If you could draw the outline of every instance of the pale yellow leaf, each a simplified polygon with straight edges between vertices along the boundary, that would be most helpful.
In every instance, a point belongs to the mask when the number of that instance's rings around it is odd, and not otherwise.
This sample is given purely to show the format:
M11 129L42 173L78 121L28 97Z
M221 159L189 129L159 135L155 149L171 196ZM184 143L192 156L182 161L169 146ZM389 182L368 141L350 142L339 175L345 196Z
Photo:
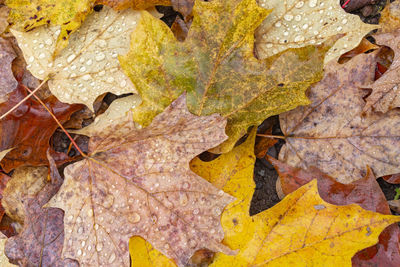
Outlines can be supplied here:
M258 0L259 5L267 9L273 9L272 13L267 17L259 28L256 34L256 50L258 55L261 59L269 57L290 48L300 48L308 45L321 44L333 36L340 34L344 34L328 52L325 57L325 64L331 60L336 59L342 54L356 47L364 36L369 32L379 27L375 25L364 24L357 15L347 13L342 9L338 0L306 0L302 1L294 0Z
M118 56L128 52L130 45L130 34L136 26L137 22L140 18L140 13L129 9L118 12L104 6L102 11L93 13L87 17L81 28L71 35L68 47L61 51L54 59L53 54L56 47L56 41L60 31L59 26L43 26L26 33L12 30L28 64L27 68L36 77L42 80L49 77L49 87L52 93L61 101L67 103L82 103L93 109L92 105L96 98L105 93L110 92L115 94L136 93L136 90L130 80L123 72L119 64Z

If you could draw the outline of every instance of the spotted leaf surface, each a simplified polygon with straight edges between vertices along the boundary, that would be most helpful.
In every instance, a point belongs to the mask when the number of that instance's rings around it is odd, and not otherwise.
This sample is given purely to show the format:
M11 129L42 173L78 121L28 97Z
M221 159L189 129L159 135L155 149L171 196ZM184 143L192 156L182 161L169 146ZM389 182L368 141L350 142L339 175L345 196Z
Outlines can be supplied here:
M142 98L142 104L134 110L134 120L145 126L158 114L183 92L187 91L188 107L193 114L200 115L220 114L228 120L226 132L230 139L213 151L218 152L226 152L232 149L237 140L246 133L249 126L256 125L263 121L266 117L286 111L309 102L303 93L308 86L321 78L323 57L327 49L326 46L314 47L310 46L302 49L287 51L268 60L258 61L253 54L254 31L270 12L257 6L255 0L240 0L228 1L216 0L210 2L196 1L193 11L194 18L185 42L178 42L171 31L165 24L146 13L142 14L142 19L132 35L131 50L127 55L120 58L122 67L134 83Z
M344 64L331 64L327 66L325 76L321 81L310 88L309 95L312 104L280 115L281 128L286 138L286 143L280 151L279 158L293 167L300 167L304 169L313 166L330 175L342 183L349 183L366 175L366 165L370 166L377 177L393 174L400 172L400 139L399 135L400 127L400 114L398 110L394 110L385 114L378 112L372 112L368 116L364 116L362 111L366 104L364 98L368 92L360 89L361 85L371 83L374 78L377 52L367 54L361 54Z
M7 94L8 94L15 90L18 84L14 76L11 68L13 60L17 57L15 52L12 47L11 42L5 39L0 37L0 60L1 64L0 65L0 103L7 101Z
M335 0L258 0L259 5L267 9L273 9L272 13L267 17L259 28L256 34L256 49L257 53L260 58L267 58L289 48L298 48L308 45L321 43L338 34L343 34L344 36L336 42L326 55L325 62L326 63L333 59L337 59L340 55L356 47L365 35L378 27L375 25L371 25L363 23L358 16L347 13L341 8L339 1Z
M97 97L107 92L111 92L115 94L135 93L136 91L132 83L122 70L118 61L118 55L128 52L130 44L130 35L140 17L138 12L131 10L127 10L119 12L115 11L110 8L104 7L102 11L92 13L82 25L80 29L71 36L69 46L60 53L57 57L53 57L53 53L56 47L56 38L61 34L60 27L41 27L28 32L12 31L15 36L28 64L27 68L31 71L34 76L40 79L50 78L49 87L52 93L61 101L67 103L82 103L93 109L93 103Z
M9 19L16 29L22 31L30 31L38 26L47 25L60 25L60 33L55 36L55 45L52 53L57 54L68 45L68 39L72 33L76 31L81 25L86 16L92 12L94 0L15 0L7 0L6 3L11 9Z
M89 144L90 156L84 160L69 166L65 169L65 181L57 195L52 199L49 205L63 209L65 213L64 225L66 230L63 257L76 259L84 266L129 266L129 257L128 244L130 236L139 235L146 239L158 250L175 261L180 266L184 266L195 251L201 248L230 253L229 249L220 243L223 238L223 232L220 223L220 216L224 207L234 199L189 170L189 160L202 152L217 145L227 138L223 132L227 121L218 115L199 117L188 113L185 96L181 96L161 114L155 118L152 124L141 130L136 129L130 113L97 136L92 136Z
M0 233L0 266L5 267L15 267L18 265L11 264L8 259L4 253L4 248L6 240L7 242L7 237L2 233Z
M372 89L371 95L366 99L367 103L363 110L367 112L372 109L376 111L385 113L390 110L395 108L400 107L400 94L399 90L400 84L400 75L399 77L400 69L400 50L399 46L400 40L400 30L398 30L393 32L375 35L374 36L377 44L389 47L394 50L394 56L393 61L388 70L378 79L369 85L364 85L367 87Z

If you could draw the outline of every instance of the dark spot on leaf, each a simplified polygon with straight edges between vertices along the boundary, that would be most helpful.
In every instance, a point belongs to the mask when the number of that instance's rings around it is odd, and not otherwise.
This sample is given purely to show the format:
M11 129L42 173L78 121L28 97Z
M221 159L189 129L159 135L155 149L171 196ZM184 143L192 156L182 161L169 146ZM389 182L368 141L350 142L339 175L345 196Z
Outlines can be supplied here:
M280 83L276 86L281 87L285 86L284 85L283 83Z
M97 12L101 11L103 9L103 5L97 5L94 7L94 11Z
M38 6L36 7L37 11L40 11L42 9L40 8L42 7Z
M235 226L239 223L238 222L236 218L235 217L232 221Z
M67 30L67 34L69 35L72 31L73 30Z

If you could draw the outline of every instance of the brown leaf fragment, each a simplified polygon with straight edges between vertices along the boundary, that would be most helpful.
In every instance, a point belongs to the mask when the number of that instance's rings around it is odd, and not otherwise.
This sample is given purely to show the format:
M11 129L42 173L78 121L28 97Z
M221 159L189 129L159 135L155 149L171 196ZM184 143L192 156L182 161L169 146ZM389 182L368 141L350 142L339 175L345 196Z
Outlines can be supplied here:
M343 184L338 182L333 178L314 167L311 167L306 170L299 168L294 168L269 156L268 159L274 166L278 172L284 194L289 194L314 179L318 179L318 190L321 197L326 201L332 204L339 205L358 204L364 209L385 214L391 214L388 203L371 170L369 169L365 177L355 181L350 184ZM352 259L353 266L400 266L400 255L399 251L400 231L397 224L393 224L384 230L379 237L379 243L371 247L365 249L357 253ZM370 265L375 262L378 265Z
M171 30L178 41L183 42L186 38L188 34L191 23L193 18L188 17L184 20L182 20L178 15L171 27Z
M394 175L383 176L382 178L387 182L393 184L400 184L400 174L392 174Z
M400 172L400 160L399 156L400 140L400 110L393 110L384 114L373 112L366 117L362 113L365 103L364 98L367 92L360 89L361 85L372 83L375 74L376 52L358 55L345 64L330 63L326 68L325 75L321 81L310 88L308 95L312 104L280 115L281 128L286 138L286 143L282 148L279 155L279 159L295 167L307 168L314 166L343 183L349 183L365 175L366 171L365 165L371 166L377 177L393 174Z
M372 5L376 4L377 1L375 0L351 0L345 5L344 10L348 12L351 12L361 8L368 5ZM342 0L341 3L342 4L346 3L348 1L346 0Z
M392 1L392 3L388 3L383 11L382 10L381 17L379 23L381 27L382 28L378 29L378 33L386 33L390 32L395 31L400 27L400 5L399 1Z
M400 106L400 96L399 92L400 82L400 50L399 46L400 40L400 30L396 31L391 33L387 33L376 35L374 35L377 44L387 46L394 50L394 56L393 61L391 65L387 71L377 80L368 87L372 89L372 94L366 99L367 103L362 111L367 112L373 109L380 112L385 113L390 110Z
M5 246L5 252L10 261L21 266L25 266L62 267L67 266L71 267L80 265L76 261L69 259L61 260L61 254L63 245L64 235L63 217L64 213L62 210L55 208L44 208L42 207L58 190L62 183L62 179L58 172L57 168L53 159L49 156L51 182L47 184L35 195L24 198L26 216L23 229L18 235L8 239Z
M191 14L195 1L196 0L171 0L172 5L174 9L182 14L185 18Z
M7 95L11 92L16 89L18 83L14 77L12 70L12 61L16 58L16 54L12 47L11 42L5 39L0 37L0 63L1 61L0 68L0 103L7 101Z
M128 243L131 236L138 235L150 242L154 247L168 257L175 260L178 266L185 266L195 251L204 248L231 254L231 250L220 243L224 236L220 221L221 214L225 206L234 199L218 189L191 171L189 167L189 161L198 154L219 144L226 139L225 130L226 120L219 115L201 116L192 115L187 109L185 94L174 102L162 113L155 117L152 123L144 129L137 129L133 120L132 111L126 112L125 116L111 122L104 115L98 123L98 130L92 127L88 158L65 168L65 180L59 192L53 197L48 206L62 208L65 212L65 237L63 257L76 259L84 266L129 266L129 258ZM110 125L104 128L102 124Z

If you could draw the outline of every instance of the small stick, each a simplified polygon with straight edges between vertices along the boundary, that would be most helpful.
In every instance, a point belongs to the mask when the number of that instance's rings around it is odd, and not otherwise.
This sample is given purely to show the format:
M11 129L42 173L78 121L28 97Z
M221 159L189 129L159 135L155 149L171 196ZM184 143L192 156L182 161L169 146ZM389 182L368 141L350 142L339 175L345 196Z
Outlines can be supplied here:
M264 134L257 134L257 136L269 138L274 138L281 139L285 140L287 138L284 136L268 135Z
M24 86L26 90L28 90L38 101L49 113L51 115L58 125L67 136L70 140L71 142L77 150L83 157L87 157L87 155L82 151L81 150L74 140L62 125L56 117L51 111L44 103L41 99L34 94L35 92Z
M27 100L33 95L47 82L48 78L45 78L40 85L32 91L30 90L28 91L32 92L28 95L16 105L4 114L0 116L0 120L4 118L16 109Z

